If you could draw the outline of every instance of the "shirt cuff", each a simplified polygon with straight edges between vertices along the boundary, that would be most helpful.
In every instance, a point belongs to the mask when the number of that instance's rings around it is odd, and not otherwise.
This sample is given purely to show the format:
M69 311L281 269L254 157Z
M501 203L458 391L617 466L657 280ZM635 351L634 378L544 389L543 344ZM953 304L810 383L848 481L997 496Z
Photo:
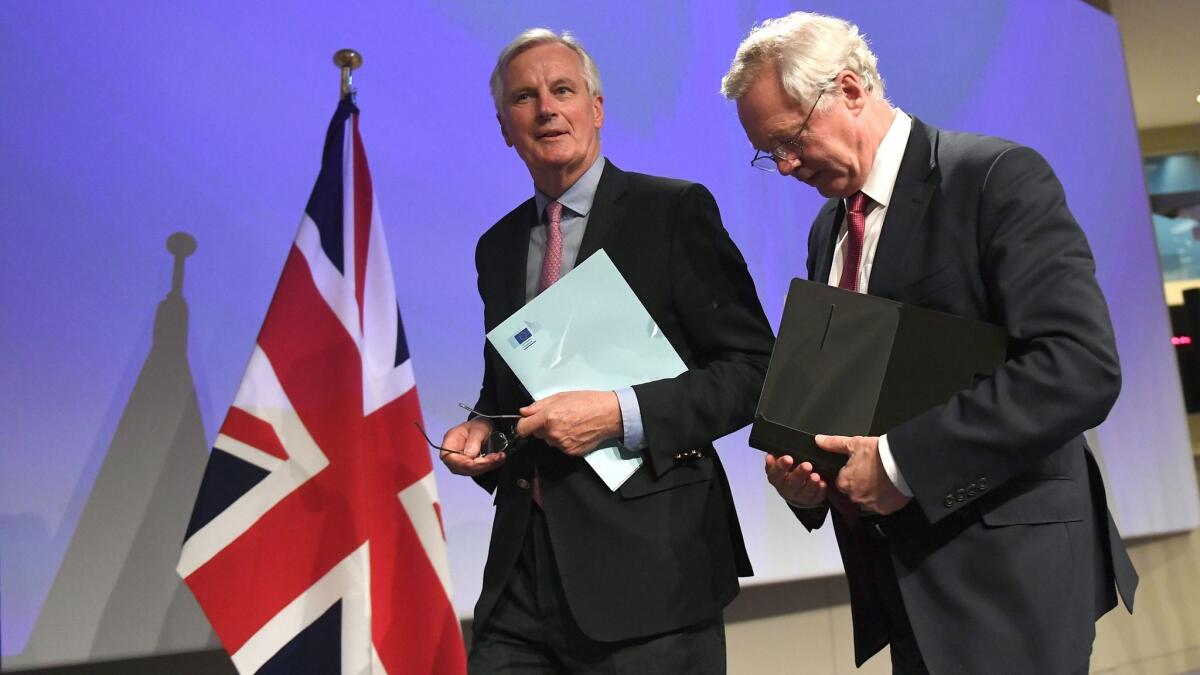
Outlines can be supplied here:
M886 434L879 437L878 452L886 474L893 484L901 493L907 497L912 497L913 494L907 482L901 472L890 449Z
M632 387L627 387L613 391L618 399L622 419L623 435L621 442L626 449L632 451L642 451L645 447L644 432L638 399Z

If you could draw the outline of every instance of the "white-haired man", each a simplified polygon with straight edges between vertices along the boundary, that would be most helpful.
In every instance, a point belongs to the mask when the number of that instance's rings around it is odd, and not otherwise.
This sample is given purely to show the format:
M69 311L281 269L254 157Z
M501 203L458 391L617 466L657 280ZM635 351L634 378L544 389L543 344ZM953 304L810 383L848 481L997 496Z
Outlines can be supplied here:
M471 476L496 495L496 512L481 595L476 606L469 667L472 672L719 673L726 671L722 609L738 592L737 578L751 573L725 474L710 442L750 422L774 339L742 257L722 226L713 196L701 185L621 171L601 155L599 131L605 118L599 76L591 56L569 35L536 28L522 34L501 52L491 82L501 134L529 169L536 193L483 234L475 254L488 331L593 252L603 248L689 368L683 375L615 391L573 391L533 402L493 347L485 346L485 368L476 417L447 432L441 459L454 472ZM605 439L616 439L643 456L644 464L614 493L582 458ZM529 441L519 449L480 456L480 449L504 422L487 416L520 414L515 431Z
M874 56L855 26L840 19L800 12L762 23L742 42L722 85L757 153L754 162L813 187L829 200L814 221L809 237L808 278L1001 325L1011 337L1010 355L994 376L956 394L949 402L875 437L817 437L821 448L850 457L835 480L787 457L766 459L767 476L809 530L821 526L830 506L850 589L858 665L890 642L894 669L903 673L1086 673L1096 618L1117 604L1113 580L1130 607L1137 579L1107 509L1102 480L1081 433L1104 420L1119 391L1120 373L1111 326L1086 239L1066 206L1062 187L1038 153L1000 139L936 130L888 104Z

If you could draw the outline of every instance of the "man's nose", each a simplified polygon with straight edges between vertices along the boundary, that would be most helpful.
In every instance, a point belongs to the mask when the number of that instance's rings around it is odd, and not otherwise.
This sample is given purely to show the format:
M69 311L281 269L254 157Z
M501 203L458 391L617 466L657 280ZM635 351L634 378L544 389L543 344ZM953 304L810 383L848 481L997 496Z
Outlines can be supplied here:
M798 169L802 166L802 162L798 156L792 159L786 159L775 158L779 174L783 176L788 176Z
M556 102L548 92L538 97L537 112L539 118L544 120L552 118L557 115L557 107Z

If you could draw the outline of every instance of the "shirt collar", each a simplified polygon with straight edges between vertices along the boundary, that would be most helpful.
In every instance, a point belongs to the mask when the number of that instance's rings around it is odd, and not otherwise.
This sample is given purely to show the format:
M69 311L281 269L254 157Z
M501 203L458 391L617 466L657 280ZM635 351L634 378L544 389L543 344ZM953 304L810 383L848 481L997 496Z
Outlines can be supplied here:
M876 204L886 208L892 195L912 125L912 119L900 109L896 107L893 120L877 151L872 168L861 191Z
M584 217L590 212L605 163L604 155L600 155L583 175L556 200L549 197L535 187L535 202L540 223L543 217L546 206L553 201L557 201L574 213Z

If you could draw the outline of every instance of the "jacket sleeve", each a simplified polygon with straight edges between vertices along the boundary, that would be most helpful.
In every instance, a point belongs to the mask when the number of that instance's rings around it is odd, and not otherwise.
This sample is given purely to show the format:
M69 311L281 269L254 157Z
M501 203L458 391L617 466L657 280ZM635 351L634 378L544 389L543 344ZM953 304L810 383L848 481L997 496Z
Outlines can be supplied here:
M485 338L483 352L484 372L479 394L473 408L481 413L490 414L500 414L494 363L498 356L489 342ZM486 305L487 297L484 291L486 269L483 269L488 259L485 251L486 245L482 239L476 249L477 286L482 300ZM494 492L499 480L499 473L496 469L487 473L474 477L475 482L489 492Z
M1071 439L1104 420L1115 401L1120 387L1120 370L1108 310L1094 273L1094 262L1084 234L1068 210L1062 186L1045 160L1030 148L1011 147L993 159L978 200L980 272L993 317L1010 333L1009 357L993 376L954 396L948 403L922 414L887 432L891 449L922 510L933 523L973 500L958 497L978 495L1023 473Z
M669 249L666 261L673 304L693 357L688 371L676 377L635 386L647 444L646 459L656 477L672 468L676 452L703 447L720 437L742 427L752 420L775 339L757 296L744 260L722 224L717 206L710 192L700 184L688 184L676 197L669 236Z

